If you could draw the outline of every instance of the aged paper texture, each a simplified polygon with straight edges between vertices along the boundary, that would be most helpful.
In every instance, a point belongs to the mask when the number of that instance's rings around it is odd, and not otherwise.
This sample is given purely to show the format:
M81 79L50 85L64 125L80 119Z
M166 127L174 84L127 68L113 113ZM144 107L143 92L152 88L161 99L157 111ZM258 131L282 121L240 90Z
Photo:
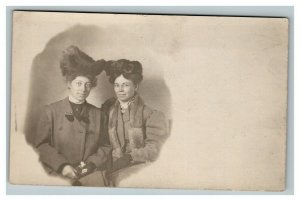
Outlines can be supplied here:
M123 179L119 187L194 189L221 189L281 191L285 189L287 93L288 29L288 20L284 18L214 17L194 16L177 16L70 13L42 12L29 12L15 11L13 18L12 87L10 153L10 180L11 184L68 185L65 180L47 175L38 159L38 156L31 144L34 140L34 134L39 111L42 106L66 97L66 87L59 70L59 55L68 45L76 45L94 58L107 60L122 59L139 60L143 66L144 79L139 90L145 102L152 107L163 112L172 124L170 136L163 146L159 157L155 162L147 164L143 169ZM87 100L98 107L108 98L113 96L113 90L104 73L98 76L98 85L91 93Z

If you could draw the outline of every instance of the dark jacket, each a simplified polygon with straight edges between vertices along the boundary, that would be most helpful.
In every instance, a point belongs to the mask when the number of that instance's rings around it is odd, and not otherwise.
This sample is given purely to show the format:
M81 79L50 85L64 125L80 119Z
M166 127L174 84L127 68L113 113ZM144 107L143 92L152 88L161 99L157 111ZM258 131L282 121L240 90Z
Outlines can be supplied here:
M127 132L128 134L130 150L130 154L134 162L143 162L154 161L158 156L162 145L168 136L169 135L167 118L166 120L164 114L145 105L142 99L138 95L131 104L129 108L130 112L130 124ZM109 118L108 131L111 144L114 150L118 149L120 150L121 145L117 133L117 120L118 110L120 106L119 100L118 102L116 98L111 98L103 104L102 108L107 114Z
M40 160L49 172L49 173L54 172L58 173L65 164L69 164L73 166L77 166L82 161L87 163L90 162L94 163L98 168L102 166L106 163L107 157L111 149L108 145L109 143L108 137L105 134L105 127L107 123L107 120L104 113L99 108L87 103L82 112L84 119L80 121L74 117L68 98L65 99L46 106L44 111L40 118L37 131L37 135L35 145L39 153Z

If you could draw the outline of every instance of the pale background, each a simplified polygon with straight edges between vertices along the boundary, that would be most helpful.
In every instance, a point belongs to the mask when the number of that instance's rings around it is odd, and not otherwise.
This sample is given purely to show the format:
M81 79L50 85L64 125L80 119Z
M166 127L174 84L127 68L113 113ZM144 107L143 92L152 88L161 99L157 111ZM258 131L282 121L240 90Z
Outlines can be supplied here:
M150 64L155 64L148 73L149 78L158 77L166 83L166 90L170 90L172 100L171 109L165 104L159 104L149 96L150 102L157 108L162 110L173 119L172 135L165 145L159 160L151 166L123 182L124 186L175 188L234 189L255 190L279 190L283 188L284 178L287 81L287 20L283 19L228 18L210 17L126 16L114 15L105 20L106 16L69 14L67 18L60 14L50 17L48 12L46 19L41 15L37 17L33 15L19 18L25 28L14 26L14 32L20 34L14 41L13 76L22 79L14 80L12 94L15 101L12 105L19 131L24 130L24 118L26 114L25 100L29 93L30 79L29 73L34 57L43 51L50 39L79 23L83 25L95 25L112 34L115 33L112 24L117 24L116 28L121 30L112 43L118 44L133 40L135 45L117 51L112 47L104 49L100 56L106 58L113 57L136 58L144 64L143 59ZM11 149L11 179L17 183L47 182L46 176L39 172L39 164L21 172L13 169L20 163L24 164L24 157L34 165L37 159L30 151L30 147L23 142L22 136L12 132ZM102 44L92 44L84 50L96 59ZM91 99L100 99L95 94ZM19 27L22 32L16 32ZM14 121L11 128L15 128Z

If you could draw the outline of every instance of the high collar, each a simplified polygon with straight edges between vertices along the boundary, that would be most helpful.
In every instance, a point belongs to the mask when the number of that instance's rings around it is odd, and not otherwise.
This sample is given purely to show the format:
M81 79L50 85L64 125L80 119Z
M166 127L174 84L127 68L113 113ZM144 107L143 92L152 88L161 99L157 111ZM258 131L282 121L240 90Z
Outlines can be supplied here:
M141 97L140 97L138 93L131 99L131 100L126 103L122 103L124 104L128 104L128 107L131 108L135 107L139 105L143 105L144 103L144 102ZM117 98L114 98L114 107L120 107L121 103L120 102Z
M122 112L123 111L124 113L125 110L129 108L129 107L135 100L137 95L134 95L129 101L125 102L123 102L119 101L120 107Z
M69 98L68 96L69 101L75 104L82 104L86 102L86 100L80 101L77 100L70 95L69 94Z
M72 121L74 120L74 116L71 105L69 99L69 97L66 97L63 101L63 106L65 113L65 115L67 119ZM83 119L88 119L89 115L89 104L85 104L81 112L81 115ZM85 123L87 123L86 121Z
M69 99L69 97L65 97L67 98L63 99L63 109L65 112L65 114L69 115L73 115L73 113Z

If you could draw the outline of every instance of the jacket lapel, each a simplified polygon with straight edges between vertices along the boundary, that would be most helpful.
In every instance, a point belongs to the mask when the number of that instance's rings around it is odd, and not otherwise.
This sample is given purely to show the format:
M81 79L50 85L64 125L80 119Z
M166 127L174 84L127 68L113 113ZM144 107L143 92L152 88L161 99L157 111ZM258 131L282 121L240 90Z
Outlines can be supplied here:
M79 121L85 125L88 125L90 123L89 120L89 109L88 105L89 106L87 102L85 103L84 104L80 115L81 117L81 121Z
M136 128L138 129L142 127L143 119L143 115L144 103L142 99L141 99L139 95L138 94L134 101L130 104L129 109L130 126L129 130ZM118 137L116 132L117 130L118 116L120 104L117 98L109 111L109 127L110 133L109 131L110 139L113 140L114 147L115 146L121 147L121 141Z
M131 127L138 128L142 126L143 116L143 111L144 103L142 99L139 95L135 95L137 96L133 102L131 103L130 108L130 121Z
M115 101L114 103L109 110L109 137L114 148L119 148L121 147L120 142L117 135L116 131L117 129L118 112L119 104L119 100L118 102L116 98L114 101Z
M118 115L119 101L115 100L115 102L112 107L112 108L109 113L109 120L110 118L109 125L110 123L109 127L111 128L115 128L117 124Z
M65 114L65 118L69 119L68 120L68 121L73 122L75 119L71 106L69 102L69 98L67 96L63 101L63 109Z
M63 108L65 111L65 118L67 118L70 122L77 121L73 113L72 108L70 104L69 99L67 96L63 101ZM79 122L84 128L88 128L87 127L90 122L89 121L89 110L88 103L86 102L83 107L81 113L81 120L77 122Z

